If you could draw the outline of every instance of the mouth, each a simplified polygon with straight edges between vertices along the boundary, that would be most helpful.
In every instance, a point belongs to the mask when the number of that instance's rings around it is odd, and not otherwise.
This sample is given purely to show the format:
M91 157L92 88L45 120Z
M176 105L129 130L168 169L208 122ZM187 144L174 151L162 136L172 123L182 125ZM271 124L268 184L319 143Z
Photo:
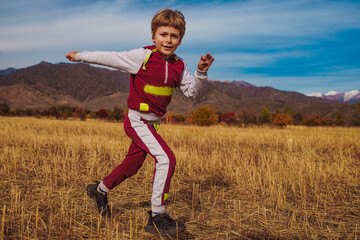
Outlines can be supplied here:
M164 49L168 50L172 50L173 47L171 46L163 46Z

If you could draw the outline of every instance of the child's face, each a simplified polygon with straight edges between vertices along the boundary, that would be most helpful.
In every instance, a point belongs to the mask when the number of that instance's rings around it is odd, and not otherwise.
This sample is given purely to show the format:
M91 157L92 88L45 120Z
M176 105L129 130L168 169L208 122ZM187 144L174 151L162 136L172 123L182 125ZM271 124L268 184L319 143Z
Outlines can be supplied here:
M169 26L161 26L157 28L156 32L152 34L152 39L157 49L160 53L165 59L169 58L173 52L177 49L181 42L180 35L180 31L177 29L173 27Z

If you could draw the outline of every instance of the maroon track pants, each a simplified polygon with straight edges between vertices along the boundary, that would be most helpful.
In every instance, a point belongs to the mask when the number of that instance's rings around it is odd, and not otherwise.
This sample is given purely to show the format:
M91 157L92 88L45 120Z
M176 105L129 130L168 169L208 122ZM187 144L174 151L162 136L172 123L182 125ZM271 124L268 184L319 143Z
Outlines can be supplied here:
M155 130L153 126L138 116L130 113L128 113L124 122L124 128L125 132L132 140L129 150L123 162L116 167L110 174L103 179L103 184L110 190L132 175L136 174L142 165L147 155L150 154L155 160L155 166L153 182L153 189L151 201L152 207L152 211L157 212L161 212L165 211L165 205L167 201L171 178L175 169L176 159L172 151L163 139Z

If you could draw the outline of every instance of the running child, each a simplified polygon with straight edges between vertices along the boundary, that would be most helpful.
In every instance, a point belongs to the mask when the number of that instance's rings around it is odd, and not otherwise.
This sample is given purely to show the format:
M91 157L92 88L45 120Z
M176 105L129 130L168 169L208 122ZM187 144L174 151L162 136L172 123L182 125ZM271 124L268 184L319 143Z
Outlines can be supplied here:
M184 37L186 24L183 14L177 10L163 9L156 13L152 20L151 25L152 40L154 45L123 52L106 52L102 51L86 52L69 52L66 56L69 60L75 62L79 61L107 66L126 71L130 74L130 88L127 103L129 110L124 121L124 131L132 140L129 150L124 160L100 182L86 186L87 194L96 201L99 212L104 216L110 216L110 210L108 203L107 193L126 179L137 173L149 153L155 160L155 167L151 203L151 209L148 222L144 229L152 234L158 232L163 235L180 233L185 230L185 225L172 219L166 212L165 207L169 194L170 182L174 172L176 161L175 155L167 144L157 132L161 120L165 113L175 89L179 88L185 96L195 98L199 93L203 82L207 80L207 72L214 60L210 52L201 57L193 77L184 61L174 53Z

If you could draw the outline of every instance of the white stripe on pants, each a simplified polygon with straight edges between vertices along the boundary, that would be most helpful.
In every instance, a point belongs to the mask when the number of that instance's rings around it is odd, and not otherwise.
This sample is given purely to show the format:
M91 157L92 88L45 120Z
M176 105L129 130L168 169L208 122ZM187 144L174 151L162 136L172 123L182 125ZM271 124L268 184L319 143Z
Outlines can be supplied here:
M166 182L169 181L173 173L175 164L175 158L172 152L165 142L155 131L151 131L149 127L152 127L145 122L138 116L132 114L128 114L129 121L137 136L140 139L147 149L148 153L149 153L155 158L156 162L155 170L154 174L153 189L151 202L152 206L152 211L157 212L165 212L165 206L163 202L164 193ZM169 178L169 168L171 164L172 167ZM169 162L173 160L173 165ZM144 148L139 144L137 145L142 148ZM130 136L134 141L134 137ZM163 141L160 142L159 143L158 139ZM170 182L168 182L169 186Z

